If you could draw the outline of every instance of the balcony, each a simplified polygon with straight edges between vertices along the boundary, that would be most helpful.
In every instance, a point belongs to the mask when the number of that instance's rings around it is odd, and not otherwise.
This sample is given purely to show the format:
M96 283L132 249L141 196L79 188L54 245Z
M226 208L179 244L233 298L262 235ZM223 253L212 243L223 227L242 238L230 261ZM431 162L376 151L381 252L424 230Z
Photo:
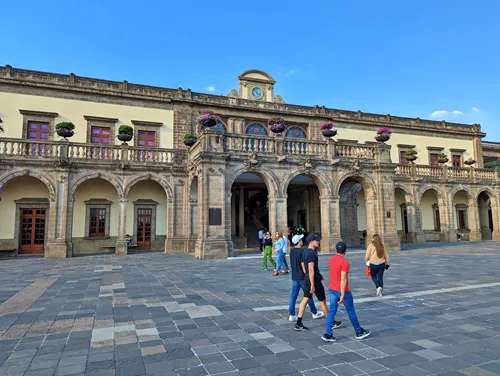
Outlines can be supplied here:
M495 182L499 180L499 177L496 170L468 167L467 168L461 167L435 166L408 164L398 164L396 170L396 178L427 178L431 180L436 180L441 181L445 180L464 181L480 181Z
M185 167L187 162L187 153L183 150L178 150L154 148L133 147L126 145L103 145L57 141L39 141L20 139L0 139L0 159L5 161L10 160L14 161L25 160L31 163L38 163L50 162L63 164L68 163L74 164L101 165L105 166L114 165L124 167L144 166L151 167Z

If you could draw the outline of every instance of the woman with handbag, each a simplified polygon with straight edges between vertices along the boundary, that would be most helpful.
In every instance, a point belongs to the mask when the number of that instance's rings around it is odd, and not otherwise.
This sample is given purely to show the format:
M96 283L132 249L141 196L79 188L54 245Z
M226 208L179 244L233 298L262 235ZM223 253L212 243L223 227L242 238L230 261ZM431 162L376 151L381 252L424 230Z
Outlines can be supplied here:
M383 244L379 235L375 234L372 241L369 245L367 249L365 257L366 265L370 267L370 271L371 277L376 287L376 296L382 296L383 288L384 287L383 280L384 271L389 268L390 264L390 260L387 252Z

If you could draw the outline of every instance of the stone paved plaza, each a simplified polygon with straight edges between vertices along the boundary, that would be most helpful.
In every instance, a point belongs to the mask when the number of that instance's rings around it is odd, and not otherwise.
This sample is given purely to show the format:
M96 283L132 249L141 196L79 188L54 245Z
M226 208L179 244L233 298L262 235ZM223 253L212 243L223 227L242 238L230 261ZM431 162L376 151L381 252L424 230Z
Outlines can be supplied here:
M28 257L0 259L0 375L171 375L190 376L223 374L228 375L340 375L467 375L484 376L500 374L500 310L499 243L485 242L415 248L391 254L392 266L386 274L385 297L377 298L370 280L364 274L363 255L358 252L348 255L351 262L350 282L362 326L372 331L372 337L357 342L344 310L339 311L337 318L343 321L343 327L334 331L338 342L327 345L319 339L324 330L324 319L312 320L309 310L303 321L311 330L297 333L288 321L289 276L272 277L270 272L261 272L261 259L197 261L187 256L176 256L159 253L134 254L126 257L96 256L56 260ZM320 268L326 273L328 256L320 256Z

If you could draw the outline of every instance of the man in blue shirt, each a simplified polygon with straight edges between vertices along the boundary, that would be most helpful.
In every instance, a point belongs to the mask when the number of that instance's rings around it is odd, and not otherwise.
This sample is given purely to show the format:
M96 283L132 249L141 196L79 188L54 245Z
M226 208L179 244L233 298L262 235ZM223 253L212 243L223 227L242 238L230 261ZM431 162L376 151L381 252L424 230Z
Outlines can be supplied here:
M265 230L262 228L261 228L258 233L259 242L259 246L260 252L263 252L263 243L265 236Z

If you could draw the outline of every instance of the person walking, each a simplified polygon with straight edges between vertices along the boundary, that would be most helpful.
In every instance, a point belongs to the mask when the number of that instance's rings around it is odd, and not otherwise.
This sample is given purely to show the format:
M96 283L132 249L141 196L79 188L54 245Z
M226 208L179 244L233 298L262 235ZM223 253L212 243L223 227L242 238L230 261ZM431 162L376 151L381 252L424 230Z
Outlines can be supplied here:
M295 307L300 289L304 290L305 269L302 260L302 256L305 249L303 247L303 235L295 235L292 239L292 244L296 246L290 250L290 261L292 276L292 288L289 305L289 321L295 321L299 318L295 314ZM322 311L318 311L314 303L314 299L312 298L307 302L312 313L312 319L318 319L325 316Z
M280 271L281 269L283 273L283 274L287 274L288 272L283 261L284 255L284 254L283 250L285 246L285 242L283 238L283 234L280 232L276 232L275 235L275 240L274 247L276 251L276 264L275 271L273 275L274 276L278 276Z
M265 236L265 232L264 228L261 228L258 233L259 245L260 252L263 252L263 244Z
M299 224L296 230L296 234L300 235L304 235L305 233L305 229L301 226L303 225Z
M375 234L373 237L372 241L367 248L365 257L366 265L370 267L370 271L371 277L375 285L376 289L376 296L382 296L383 290L384 285L383 280L384 271L390 267L390 261L389 256L383 244L379 235Z
M336 340L333 336L332 328L334 325L334 319L337 312L338 305L343 304L353 327L355 331L355 338L359 340L363 339L369 336L370 332L362 328L359 323L355 310L353 296L349 287L348 280L348 275L350 268L350 263L345 257L347 246L343 241L336 244L336 255L331 257L328 263L330 272L330 282L328 286L330 294L330 307L327 316L325 334L321 337L324 342L333 342Z
M288 274L289 270L289 268L287 260L288 249L290 248L290 243L288 238L289 237L284 234L283 235L284 244L283 251L284 255L283 256L283 262L285 267L286 273L282 273L284 274Z
M267 232L263 241L264 248L263 255L263 271L267 271L268 270L267 265L268 267L268 259L269 259L273 268L276 268L276 264L272 257L272 242L271 233Z
M319 271L318 262L318 256L316 251L319 246L321 238L315 234L310 234L305 240L309 247L302 253L302 260L304 267L305 274L304 283L304 296L300 304L298 316L294 329L298 331L307 330L308 328L302 324L302 319L307 305L310 299L315 295L320 303L324 315L326 316L328 312L328 308L326 302L326 296L322 281L323 278Z

